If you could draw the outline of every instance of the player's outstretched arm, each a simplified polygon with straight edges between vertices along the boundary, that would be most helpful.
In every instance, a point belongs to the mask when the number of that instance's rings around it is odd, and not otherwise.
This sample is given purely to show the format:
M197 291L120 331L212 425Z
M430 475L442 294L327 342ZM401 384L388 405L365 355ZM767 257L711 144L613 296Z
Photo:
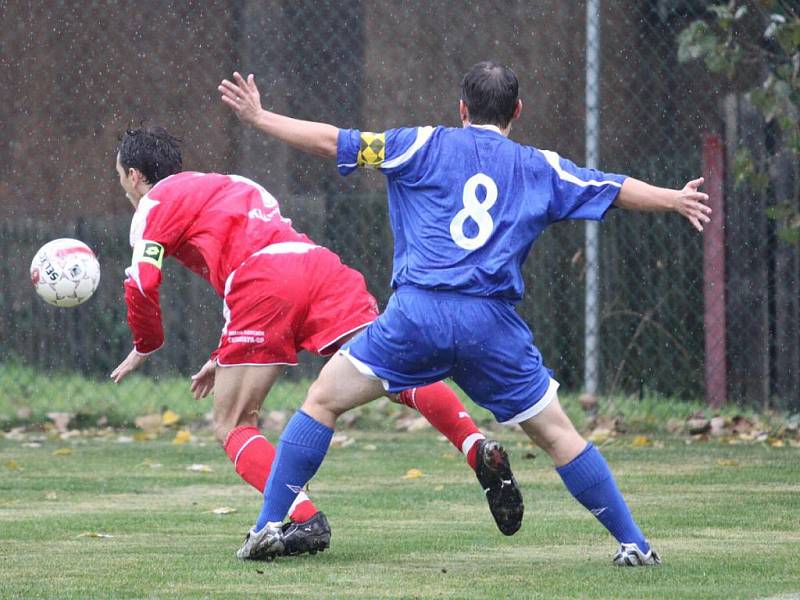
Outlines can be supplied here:
M674 211L686 218L698 231L702 232L704 223L710 222L711 208L705 204L708 200L708 195L698 190L704 181L703 177L690 181L680 190L656 187L634 178L627 178L624 182L620 191L614 203L618 208L643 211Z
M238 72L234 72L232 81L224 79L218 87L222 102L232 109L242 122L305 152L319 156L332 158L336 157L338 136L339 129L333 125L290 118L263 109L260 99L260 94L252 74L248 75L247 81Z

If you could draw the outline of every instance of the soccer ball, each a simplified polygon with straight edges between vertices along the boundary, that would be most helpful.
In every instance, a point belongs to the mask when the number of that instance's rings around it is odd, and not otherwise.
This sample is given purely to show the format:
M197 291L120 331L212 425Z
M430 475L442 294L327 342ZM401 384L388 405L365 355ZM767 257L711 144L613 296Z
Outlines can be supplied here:
M61 238L49 242L40 248L34 257L30 269L31 279L36 291L46 302L59 307L71 307L79 305L89 299L95 291L100 281L100 267L95 255L87 245L77 239Z

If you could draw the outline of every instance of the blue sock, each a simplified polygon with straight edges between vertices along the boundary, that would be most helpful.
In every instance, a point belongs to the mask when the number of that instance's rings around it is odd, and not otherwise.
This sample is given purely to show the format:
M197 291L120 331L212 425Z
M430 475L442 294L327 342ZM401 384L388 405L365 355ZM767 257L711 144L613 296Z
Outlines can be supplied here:
M269 522L282 522L296 496L314 475L325 458L333 434L333 430L312 418L299 409L290 420L282 433L265 492L263 506L255 526L255 531L260 531Z
M650 549L640 529L634 520L603 456L592 443L588 443L585 449L569 463L556 469L567 488L575 498L597 518L620 543L636 543L642 552L647 553Z

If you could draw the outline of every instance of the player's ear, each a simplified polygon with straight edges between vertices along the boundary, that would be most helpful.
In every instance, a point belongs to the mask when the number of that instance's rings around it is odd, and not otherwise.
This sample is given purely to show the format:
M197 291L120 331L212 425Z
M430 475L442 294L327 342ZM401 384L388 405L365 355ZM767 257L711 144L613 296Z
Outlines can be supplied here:
M459 99L459 113L462 124L469 121L469 112L467 107L463 99Z
M141 172L137 169L130 167L127 174L129 179L133 184L135 186L142 180L142 176Z
M518 119L521 113L523 104L521 97L520 99L518 99L514 109L514 111L512 115L512 120L517 119Z

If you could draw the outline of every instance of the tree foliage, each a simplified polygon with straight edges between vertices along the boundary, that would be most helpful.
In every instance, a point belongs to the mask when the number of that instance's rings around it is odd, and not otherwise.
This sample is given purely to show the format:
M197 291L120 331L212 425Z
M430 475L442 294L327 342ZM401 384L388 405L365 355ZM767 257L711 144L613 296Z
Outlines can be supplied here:
M800 6L792 0L731 0L726 3L710 5L705 16L690 23L679 35L678 57L681 62L702 60L708 70L725 78L741 90L754 108L762 115L772 140L761 157L750 148L740 147L734 158L734 180L737 187L747 185L755 191L769 191L777 196L767 215L778 222L780 238L793 243L800 243L800 183L796 172L800 154ZM795 170L792 186L774 186L776 177L787 176L781 172L788 163Z

